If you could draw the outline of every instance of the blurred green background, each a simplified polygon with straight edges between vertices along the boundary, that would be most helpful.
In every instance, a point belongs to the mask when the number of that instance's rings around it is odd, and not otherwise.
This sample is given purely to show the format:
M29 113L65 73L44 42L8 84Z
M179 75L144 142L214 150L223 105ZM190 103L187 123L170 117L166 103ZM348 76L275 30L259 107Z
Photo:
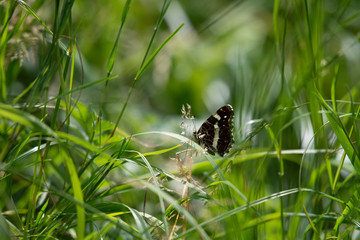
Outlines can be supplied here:
M304 76L299 76L297 70L311 64L303 61L310 61L305 50L309 35L305 20L306 16L298 16L304 9L304 5L296 1L289 3L280 3L278 25L273 24L273 1L173 1L170 6L151 50L155 49L165 38L181 24L186 24L158 55L137 84L129 105L123 127L133 133L154 129L176 130L176 123L160 120L164 118L178 118L182 104L189 103L192 107L193 113L202 119L226 103L232 104L237 112L236 124L237 129L251 119L268 118L276 109L281 91L285 89L288 94L292 94L299 103L303 103L301 88ZM121 109L124 101L147 48L162 7L163 1L133 1L122 33L120 37L113 74L120 76L110 81L105 94L106 98L102 99L103 86L98 85L81 92L81 100L87 105L97 108L101 99L103 100L105 117L113 122ZM76 40L83 62L77 61L77 74L75 79L79 85L81 81L80 68L84 68L84 84L106 76L106 66L121 20L124 1L95 1L90 4L86 1L75 1L72 12L72 24L73 32L71 36L64 36L63 42L69 37ZM357 1L348 1L348 5L342 5L337 1L328 1L322 3L324 19L321 25L327 32L316 32L314 37L321 45L321 49L315 49L319 64L326 64L335 57L341 66L338 74L342 80L337 82L339 96L346 94L346 86L356 84L359 68L357 39L358 25L355 16L358 5ZM12 44L12 51L8 51L9 57L14 58L18 57L20 61L20 73L12 72L17 80L8 81L11 88L10 97L16 97L40 71L42 61L50 40L42 35L44 30L35 19L29 16L21 27L24 29ZM52 27L54 3L36 1L41 6L37 13L44 23ZM334 73L324 68L323 79L319 84L325 94L330 95L329 81ZM286 16L287 23L284 49L281 49L282 39L278 39L273 30L284 31L283 21ZM58 83L55 79L49 83L50 90L57 92ZM283 66L285 76L283 85L281 73Z
M242 112L246 120L263 116L273 106L280 93L280 65L272 32L272 2L264 1L173 1L170 6L151 50L153 50L173 31L183 23L186 24L160 53L138 82L126 112L126 129L133 133L160 128L174 131L177 123L167 126L168 121L160 121L165 117L179 117L182 104L188 103L192 106L193 112L197 117L204 118L224 104L229 103ZM90 82L105 77L107 60L115 40L121 20L124 1L95 1L90 4L86 1L76 1L73 7L72 26L74 33L70 38L76 39L83 62L77 61L77 74L75 80L79 85L81 80L80 69L82 63L84 70L84 83ZM110 81L106 91L104 102L104 113L107 119L114 121L121 109L124 101L147 48L162 7L163 1L133 1L118 45L113 74L120 76ZM42 57L50 44L42 37L43 29L35 19L29 16L22 27L28 29L19 38L24 46L16 51L23 51L21 70L18 80L10 82L13 97L27 87L29 83L40 70ZM81 92L81 101L90 106L97 108L102 97L103 86L98 85ZM45 1L37 13L42 20L51 27L53 20L53 4ZM58 81L54 80L49 83L50 93L57 93ZM237 124L244 124L237 117ZM65 36L62 41L68 41Z
M305 51L308 33L305 21L306 16L296 16L305 7L297 1L281 4L278 26L273 25L273 1L173 1L170 6L151 50L155 48L173 31L184 22L184 26L159 54L137 84L129 105L127 123L131 133L162 127L168 121L158 121L164 117L179 115L181 106L187 102L191 105L195 115L203 118L221 106L227 103L233 104L238 113L237 128L250 119L266 117L275 111L283 86L281 72L284 66L285 89L302 102L301 88L297 84L303 84L303 76L299 76L296 71L310 63L299 63L299 59L308 60ZM90 82L106 76L106 66L121 20L124 1L95 1L90 4L86 1L75 1L72 12L72 36L64 36L63 42L69 37L76 40L82 57L82 62L76 62L78 71L75 80L81 83L80 67L84 67L84 83ZM114 120L119 112L146 50L163 4L163 1L133 1L118 46L113 74L120 76L110 81L105 93L104 108L107 119ZM356 77L359 73L357 54L359 50L356 45L358 28L356 18L357 1L348 1L348 5L339 5L339 1L328 1L322 3L324 19L321 25L327 32L316 32L321 49L313 49L320 64L326 64L341 54L339 74L343 80L339 81L337 94L343 96L346 92L346 85L356 84ZM8 81L12 91L9 96L16 97L40 71L42 56L47 50L49 38L44 39L42 26L32 17L28 17L22 26L24 30L12 43L13 51L8 51L9 57L19 58L21 67L16 81ZM102 85L81 92L81 100L87 105L97 107L102 96ZM51 27L53 20L53 3L36 1L41 6L37 13L44 22ZM287 25L283 54L280 49L282 42L274 34L274 30L284 31L281 17L286 17ZM330 94L329 82L333 73L323 70L324 80L319 83L325 94ZM49 88L57 92L58 83L55 79L49 83Z

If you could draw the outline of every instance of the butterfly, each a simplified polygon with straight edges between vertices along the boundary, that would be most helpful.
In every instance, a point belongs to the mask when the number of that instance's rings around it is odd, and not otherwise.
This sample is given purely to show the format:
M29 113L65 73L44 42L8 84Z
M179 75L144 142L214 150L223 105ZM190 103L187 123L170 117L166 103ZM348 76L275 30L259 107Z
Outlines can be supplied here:
M199 129L199 130L194 132L195 141L206 149L209 154L214 155L217 153L221 156L223 156L228 153L231 148L234 141L233 138L233 117L234 113L233 109L231 105L226 105L221 107L204 122Z

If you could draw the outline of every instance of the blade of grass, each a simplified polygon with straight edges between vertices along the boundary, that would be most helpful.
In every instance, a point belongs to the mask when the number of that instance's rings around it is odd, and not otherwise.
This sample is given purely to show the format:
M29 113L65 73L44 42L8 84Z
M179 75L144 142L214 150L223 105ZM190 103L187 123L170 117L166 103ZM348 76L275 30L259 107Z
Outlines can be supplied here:
M349 136L346 131L340 119L336 114L327 104L319 92L316 91L314 94L318 99L320 103L325 110L325 113L335 134L337 137L339 142L342 146L343 147L345 152L349 158L357 173L360 175L360 163L358 150L355 148L351 141Z
M170 204L178 211L182 213L186 218L189 224L193 225L193 230L197 230L199 233L202 239L205 239L210 240L210 238L203 228L197 222L195 218L184 208L180 205L178 203L175 199L165 192L149 183L146 181L142 181L141 179L141 184L145 185L146 187L155 193L159 195Z
M357 211L354 211L354 207L359 205L358 204L360 199L358 190L356 190L349 201L346 204L346 206L341 215L337 220L334 227L333 228L333 233L335 236L339 236L339 232L341 224L347 219L350 214L352 215L356 213L356 215L359 215L358 209Z
M4 240L8 240L12 239L10 238L11 234L10 236L10 230L8 226L8 223L6 222L4 217L3 214L0 214L0 237L1 235Z
M135 77L134 82L138 80L141 77L145 70L148 66L153 60L156 56L162 49L177 33L184 25L184 23L183 23L166 39L165 40L154 52L149 58L142 66L138 72Z
M306 192L314 193L333 200L338 202L342 204L346 203L340 199L334 197L325 193L313 190L314 189L300 188L294 188L292 189L284 190L284 191L272 194L267 196L248 203L239 207L230 210L211 219L209 219L201 223L199 223L200 228L201 227L205 226L214 222L219 222L224 219L243 211L247 210L248 208L257 206L258 205L263 204L271 200L295 194L301 192L305 193ZM186 231L186 232L179 234L177 238L174 239L177 239L182 238L186 236L195 230L195 228L191 228Z
M21 0L17 0L17 3L25 10L35 18L48 32L49 33L52 35L53 35L53 33L47 26L39 17L33 9L25 2Z
M78 177L76 168L74 163L69 154L65 151L63 151L63 154L64 158L69 174L72 185L74 197L74 199L78 201L81 204L76 204L77 216L77 239L83 240L85 233L85 210L82 204L84 203L80 180Z
M91 82L87 83L72 89L68 91L58 95L55 97L49 99L42 104L45 105L50 102L68 95L72 93L76 92L89 87L100 83L106 81L114 79L118 77L118 75L114 75L101 79Z
M280 40L280 36L278 28L279 22L279 12L280 0L276 0L274 1L273 10L273 26L276 45L279 46Z
M9 26L10 20L16 6L15 2L11 1L9 1L6 8L5 12L5 16L3 17L4 21L3 25L2 23L2 28L0 38L0 99L1 101L5 101L7 97L7 91L6 93L7 88L6 75L5 61L6 53L6 46L8 43L8 39L7 41Z
M107 68L107 76L109 77L111 74L113 70L115 60L115 56L119 41L121 33L127 17L128 12L129 12L131 0L127 0L124 7L122 14L122 18L119 30L118 31L114 44L109 57L108 59Z
M121 119L124 113L131 95L133 90L135 87L137 81L141 76L150 63L152 62L155 57L160 51L175 35L183 26L185 24L181 24L163 43L159 46L146 62L140 69L136 75L133 81L132 85L129 90L127 97L119 115L116 121L115 126L109 138L111 138L114 134L118 125L119 125Z
M340 160L340 162L337 169L334 180L332 183L332 191L335 191L335 188L337 183L340 176L341 171L343 167L345 160L346 152L344 151ZM359 113L360 115L360 106L358 109L356 113L357 114L354 114L355 110L354 112L353 102L351 99L352 107L352 111L353 119L358 119ZM356 124L353 124L349 133L349 137L351 137L353 134L353 130L356 129ZM355 135L357 142L358 140L358 134L356 130L355 131ZM355 149L359 149L359 147L357 145ZM351 94L350 95L351 97Z
M140 70L142 68L150 50L152 46L156 35L164 19L166 13L172 1L173 0L164 0L164 5L163 3L162 9L160 13L160 15L155 26L153 34L149 43L146 51L141 64L140 66Z
M279 191L282 191L283 189L283 182L284 170L284 166L283 157L281 151L281 146L277 140L274 133L271 128L267 125L265 125L266 130L267 130L270 137L272 141L276 151L279 164L279 169L278 173L279 181ZM285 235L284 218L284 213L283 215L284 209L284 205L283 200L284 199L280 198L280 214L281 218L280 219L281 223L282 235L282 239L285 239Z
M122 19L119 30L118 31L117 36L110 54L107 65L107 76L111 75L110 74L113 70L115 60L115 56L119 41L120 35L121 33L127 17L128 12L129 12L131 0L127 0L124 7L122 14ZM102 131L102 127L100 119L102 118L102 113L105 96L105 91L104 91L102 96L102 100L99 107L99 112L93 135L91 136L91 140L92 142L95 135L95 129L99 129L100 133ZM111 136L113 135L117 126L115 126ZM108 83L106 80L105 84L105 88L107 87ZM101 135L100 136L100 143L102 142Z
M315 233L315 235L318 239L322 240L321 239L320 235L313 222L309 216L308 211L307 211L305 206L304 203L302 203L304 212L305 212L306 217L311 227ZM303 235L306 236L306 234Z
M336 94L336 85L338 77L339 68L339 64L336 64L334 72L334 77L331 84L331 97L333 109L334 112L337 112Z
M142 159L146 165L151 174L153 182L154 183L156 188L159 189L160 189L160 185L156 176L156 174L148 161L145 156L144 156L139 152L136 153L142 158ZM164 227L166 234L166 236L169 236L169 232L168 221L167 222L165 211L166 213L164 201L161 195L158 195L160 204L161 211L163 214L163 221Z
M10 119L12 121L16 123L19 123L25 126L27 126L35 130L39 130L44 134L50 135L51 136L56 137L56 133L50 128L40 120L34 116L28 113L14 108L8 105L1 103L0 104L0 116L4 118Z

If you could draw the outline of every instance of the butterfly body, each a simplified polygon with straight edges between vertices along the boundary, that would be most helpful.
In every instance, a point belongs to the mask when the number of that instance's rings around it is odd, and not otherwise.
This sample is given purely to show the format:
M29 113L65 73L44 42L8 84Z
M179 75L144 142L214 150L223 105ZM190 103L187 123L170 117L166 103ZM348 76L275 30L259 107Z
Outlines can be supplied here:
M198 131L194 133L195 140L201 145L206 148L208 153L214 155L217 153L221 156L224 156L224 154L228 153L233 143L233 132L232 134L233 117L234 113L231 105L226 105L220 108L205 121L201 126Z

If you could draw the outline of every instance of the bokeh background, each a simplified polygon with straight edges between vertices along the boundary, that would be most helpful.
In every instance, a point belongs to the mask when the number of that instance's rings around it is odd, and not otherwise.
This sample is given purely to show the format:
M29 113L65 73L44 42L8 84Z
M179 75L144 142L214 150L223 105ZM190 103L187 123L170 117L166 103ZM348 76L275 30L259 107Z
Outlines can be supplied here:
M270 119L276 109L281 91L285 88L288 94L294 94L299 103L303 103L301 86L304 78L295 72L300 68L308 68L309 57L304 49L309 37L305 16L299 15L305 11L304 5L296 1L280 4L277 22L273 21L273 1L172 1L150 51L154 51L173 31L183 23L183 27L158 55L137 83L123 122L123 128L133 133L155 129L175 130L177 123L173 122L179 116L182 104L191 104L194 115L203 119L219 107L227 103L232 104L237 112L236 125L238 129L251 119L264 118ZM119 113L147 48L163 5L163 1L133 1L120 38L113 73L119 77L110 81L102 100L103 86L96 86L81 92L81 100L88 106L98 107L101 99L103 103L105 118L114 121ZM121 22L124 1L91 2L75 1L72 13L72 27L74 31L73 36L64 36L63 41L70 37L76 40L83 60L77 62L77 81L86 83L106 77L106 65ZM326 31L314 33L320 36L314 36L322 46L317 55L318 62L325 65L334 58L340 62L339 75L342 80L337 82L339 96L346 94L346 85L353 84L357 81L359 60L357 56L360 50L356 44L358 27L356 15L357 1L348 1L348 5L343 6L337 1L327 1L322 4L324 18L322 25ZM40 71L42 54L46 52L50 39L44 32L43 27L30 16L22 27L26 29L13 44L13 50L7 53L13 58L18 57L21 63L19 75L14 74L17 80L9 82L12 97L16 97ZM51 27L53 20L53 3L35 1L39 9L37 13L42 20ZM333 74L324 68L324 80L319 85L329 97L330 90L328 82ZM56 93L59 85L57 80L49 82L49 88ZM284 31L284 18L286 18L286 35L284 39L279 39L279 33ZM316 4L310 5L308 11L315 11ZM80 68L85 69L82 80ZM172 121L161 121L167 117ZM283 80L281 73L284 69Z
M184 22L183 27L158 55L137 84L124 118L123 127L133 133L155 129L175 130L177 123L172 122L181 115L181 106L187 103L191 105L194 114L202 120L222 105L229 103L242 112L241 121L237 115L237 126L253 118L263 117L271 108L280 94L280 62L276 50L276 43L273 34L272 13L273 3L268 1L173 1L170 6L152 47L151 52L178 27ZM127 19L120 37L113 74L120 76L110 81L105 94L106 98L102 99L103 86L95 86L81 92L81 100L88 106L98 107L101 99L104 104L104 113L107 119L114 121L119 113L147 48L163 5L163 1L132 1ZM81 83L81 66L84 70L83 82L86 83L106 77L106 65L121 22L124 1L91 2L76 1L73 8L72 23L75 35L70 37L76 39L83 62L77 61L76 82ZM40 70L41 54L46 52L50 40L41 35L42 28L37 21L29 17L25 26L28 35L18 36L28 41L21 59L23 68L17 82L12 83L12 97L22 91ZM50 26L53 21L52 9L55 5L46 1L37 13L44 22ZM50 87L56 95L59 86L58 81L50 81ZM172 121L162 121L164 117ZM68 41L64 35L63 41Z

